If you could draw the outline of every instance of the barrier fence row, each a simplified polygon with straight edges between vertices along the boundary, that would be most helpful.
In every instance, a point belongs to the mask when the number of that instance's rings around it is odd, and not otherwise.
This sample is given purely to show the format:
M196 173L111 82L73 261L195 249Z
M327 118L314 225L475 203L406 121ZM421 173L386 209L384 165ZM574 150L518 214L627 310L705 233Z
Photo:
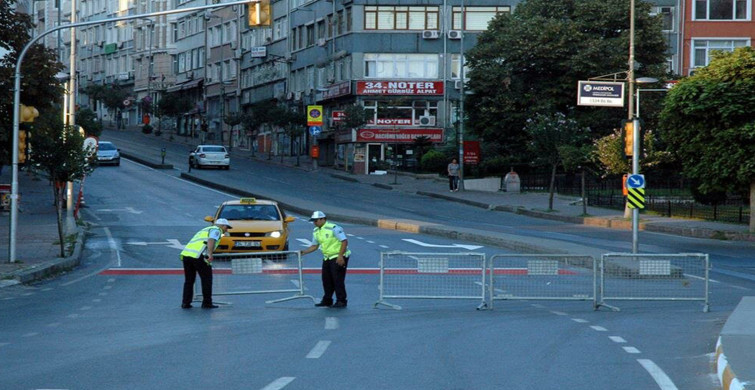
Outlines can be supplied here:
M707 254L695 253L673 254L606 253L597 260L588 255L542 254L497 254L487 258L484 253L461 252L457 253L427 253L392 251L381 252L379 264L379 298L374 307L381 305L396 309L402 307L388 300L415 299L471 300L478 302L477 309L493 309L494 301L511 300L553 300L590 301L595 309L603 306L616 310L620 310L606 301L699 301L703 303L703 311L709 312L709 259ZM215 254L218 260L229 260L213 263L214 285L213 296L253 294L289 294L281 298L265 301L273 303L305 298L318 302L314 297L305 293L304 276L306 272L319 273L319 269L304 269L299 251L282 252ZM195 300L201 300L200 283L195 283Z
M556 254L497 254L487 259L482 253L436 253L382 252L380 262L379 300L374 304L400 309L398 305L389 303L387 299L470 299L480 301L477 309L492 309L496 300L572 300L591 301L594 309L604 306L618 311L616 306L609 305L605 301L633 300L656 301L699 301L703 303L703 311L708 312L709 259L707 254L643 254L609 253L596 260L592 256Z

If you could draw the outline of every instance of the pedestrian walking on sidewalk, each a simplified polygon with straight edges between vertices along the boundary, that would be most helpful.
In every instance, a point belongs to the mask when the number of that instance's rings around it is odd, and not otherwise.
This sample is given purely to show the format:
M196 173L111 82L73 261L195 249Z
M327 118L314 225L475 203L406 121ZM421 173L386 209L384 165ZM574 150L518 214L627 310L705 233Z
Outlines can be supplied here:
M322 273L322 279L324 294L322 300L314 306L321 307L346 308L347 304L347 295L345 287L345 278L349 259L351 252L348 248L348 240L342 228L334 223L327 222L326 215L321 211L315 211L310 219L315 225L313 232L312 245L299 252L303 255L313 252L319 248L323 254ZM336 296L336 302L333 304L333 292Z
M196 279L196 275L200 274L203 299L201 307L208 309L216 308L219 306L213 304L212 299L212 264L214 251L219 243L222 236L231 226L227 219L221 218L216 220L214 225L202 229L195 234L180 254L183 264L185 279L183 287L182 308L187 309L192 307L194 284Z
M459 171L460 167L456 158L453 158L451 162L448 165L447 169L449 181L449 186L450 192L454 192L458 191L459 185Z

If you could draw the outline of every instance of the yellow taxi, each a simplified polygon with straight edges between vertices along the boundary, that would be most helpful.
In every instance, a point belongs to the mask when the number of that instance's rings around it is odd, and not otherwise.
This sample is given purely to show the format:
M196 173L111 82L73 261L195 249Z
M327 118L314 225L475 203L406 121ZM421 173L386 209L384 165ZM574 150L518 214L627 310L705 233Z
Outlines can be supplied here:
M286 216L285 212L279 208L277 202L252 198L241 198L241 199L224 202L218 209L214 217L210 216L205 217L205 221L212 222L220 218L228 219L232 227L221 239L215 252L219 253L262 252L275 251L288 251L288 237L289 233L288 224L294 221L294 217Z

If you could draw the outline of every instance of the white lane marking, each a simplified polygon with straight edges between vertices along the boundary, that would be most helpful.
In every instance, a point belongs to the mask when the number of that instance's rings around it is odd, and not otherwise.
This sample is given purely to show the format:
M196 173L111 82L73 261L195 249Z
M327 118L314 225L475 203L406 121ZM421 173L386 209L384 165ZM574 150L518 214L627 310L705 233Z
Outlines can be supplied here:
M543 305L539 304L531 304L531 306L538 308L544 309L545 307Z
M46 325L48 326L46 327L56 327L60 325L60 322L54 322Z
M571 318L574 322L581 323L587 323L590 321L584 320L586 319L576 318Z
M54 289L52 288L47 287L49 288L44 288L40 291L50 291Z
M28 292L20 295L24 296L30 296L34 294L34 292Z
M330 344L332 342L327 340L321 340L323 341L318 341L314 348L307 354L306 358L311 359L316 359L321 357L324 353Z
M79 309L80 310L84 311L92 309L92 306L84 306Z
M299 238L295 239L300 242L303 246L307 246L307 247L312 245L312 242L310 240Z
M629 346L625 347L621 347L628 353L633 354L639 354L640 352L637 348Z
M364 240L364 238L360 236L355 237L360 240Z
M566 316L567 314L568 313L557 311L552 311L550 312L556 315L562 316Z
M20 337L32 337L38 335L38 333L36 332L31 332L29 333L24 334Z
M101 292L97 294L100 296L105 296L109 294L105 292Z
M103 286L103 289L112 289L113 286L109 285L105 285L107 286Z
M384 249L390 248L388 246L384 245L380 245L378 246Z
M70 314L66 317L71 318L77 318L81 316L78 314Z
M102 300L103 299L95 298L97 299L93 299L92 302L97 303L101 302Z
M705 278L696 275L684 274L684 276L700 280L705 280ZM721 282L713 279L708 278L709 282L714 283L719 283Z
M293 279L295 280L290 280L291 283L295 285L295 287L299 288L300 287L299 282L300 281Z
M279 390L283 388L290 383L296 378L294 377L282 377L277 379L260 390Z
M609 336L609 339L616 343L626 343L626 340L619 336Z
M368 243L372 244L376 243L374 241L368 240L367 241Z
M484 246L471 245L455 244L447 245L431 244L423 242L418 240L412 239L402 239L402 241L409 242L423 247L442 248L463 248L469 250L475 250L483 247Z
M325 329L337 329L339 326L338 319L335 317L326 317L325 325Z
M603 332L607 331L607 329L603 327L599 326L589 326L593 329L597 331L599 331Z
M636 359L648 372L655 381L659 386L661 390L678 390L678 389L670 378L666 375L664 371L651 360L647 359Z

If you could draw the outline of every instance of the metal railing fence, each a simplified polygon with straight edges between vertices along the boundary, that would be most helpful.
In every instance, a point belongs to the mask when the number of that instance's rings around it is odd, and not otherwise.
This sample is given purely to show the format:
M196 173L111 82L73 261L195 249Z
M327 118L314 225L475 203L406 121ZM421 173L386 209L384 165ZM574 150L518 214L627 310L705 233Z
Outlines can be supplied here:
M489 308L492 309L495 300L592 300L594 309L597 305L597 263L591 256L556 254L497 254L489 258L487 271L489 278L488 286Z
M605 303L606 300L700 301L704 303L703 312L709 312L709 258L707 254L696 253L682 254L651 254L609 253L602 255L600 263L600 301L597 305L619 309Z
M481 301L478 309L486 307L485 294L485 274L486 258L484 253L419 253L395 251L393 252L382 252L379 265L379 299L373 306L383 305L400 310L401 306L389 303L386 299L473 299Z
M267 252L215 254L215 260L213 264L213 296L241 295L250 294L271 294L292 293L293 295L283 298L265 301L269 304L303 298L308 298L316 302L313 296L305 294L302 259L298 251ZM200 283L195 283L195 300L201 299Z

